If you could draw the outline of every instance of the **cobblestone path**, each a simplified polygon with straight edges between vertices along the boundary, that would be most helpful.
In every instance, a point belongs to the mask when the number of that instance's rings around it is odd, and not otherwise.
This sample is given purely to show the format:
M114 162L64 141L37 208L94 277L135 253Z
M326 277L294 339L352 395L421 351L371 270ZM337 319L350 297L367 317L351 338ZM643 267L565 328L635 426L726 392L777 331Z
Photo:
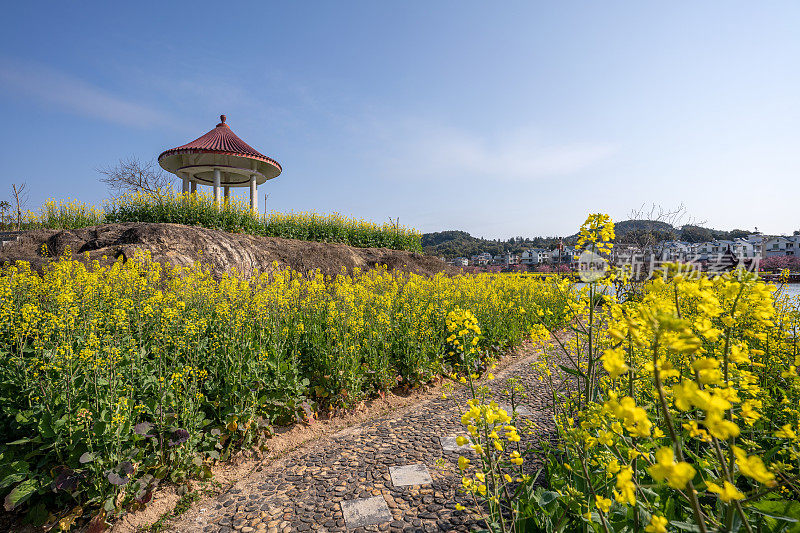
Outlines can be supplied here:
M430 400L346 430L296 450L237 483L230 489L205 506L205 512L196 513L175 525L175 531L263 533L303 531L326 532L353 531L469 531L478 525L477 520L466 511L455 510L456 502L470 507L466 497L457 490L461 483L457 463L459 454L472 454L470 449L455 451L455 435L465 434L459 419L467 396L466 388L460 388L445 398ZM547 392L531 367L539 354L522 349L513 362L498 373L495 380L486 382L500 405L507 401L502 392L508 377L518 377L529 390L520 411L542 428L552 425Z

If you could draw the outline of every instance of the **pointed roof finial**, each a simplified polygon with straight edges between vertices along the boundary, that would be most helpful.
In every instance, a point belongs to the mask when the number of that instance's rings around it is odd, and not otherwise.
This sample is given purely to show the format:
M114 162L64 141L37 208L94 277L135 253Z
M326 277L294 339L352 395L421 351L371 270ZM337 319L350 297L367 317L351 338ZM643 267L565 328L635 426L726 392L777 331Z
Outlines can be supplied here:
M170 158L166 166L161 166L166 169L176 165L175 170L186 162L170 159L183 154L221 154L250 159L267 163L271 168L260 171L265 175L271 175L277 170L276 177L281 171L280 164L273 159L266 156L257 151L237 136L226 123L226 115L220 115L221 122L213 129L202 136L189 143L163 152L158 158L160 165Z

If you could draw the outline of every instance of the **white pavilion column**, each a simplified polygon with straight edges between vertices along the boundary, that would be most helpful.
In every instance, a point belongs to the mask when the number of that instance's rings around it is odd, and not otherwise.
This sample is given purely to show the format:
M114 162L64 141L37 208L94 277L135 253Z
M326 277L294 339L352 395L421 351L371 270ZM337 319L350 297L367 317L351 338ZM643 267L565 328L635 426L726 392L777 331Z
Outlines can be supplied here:
M214 180L213 184L214 194L214 200L216 205L220 207L221 201L221 172L218 168L214 168Z
M189 181L189 175L185 173L183 173L182 178L182 193L185 194L189 193L190 186Z
M257 175L253 174L250 178L250 203L251 209L253 213L258 213L258 208L257 185Z

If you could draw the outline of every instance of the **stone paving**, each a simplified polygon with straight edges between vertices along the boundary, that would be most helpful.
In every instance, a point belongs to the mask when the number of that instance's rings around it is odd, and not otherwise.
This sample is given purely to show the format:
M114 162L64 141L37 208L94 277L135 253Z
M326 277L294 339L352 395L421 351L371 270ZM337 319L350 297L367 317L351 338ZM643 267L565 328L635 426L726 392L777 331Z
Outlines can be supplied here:
M220 495L197 517L176 525L174 531L197 531L220 533L285 533L295 531L333 532L400 531L426 532L441 531L469 531L480 526L472 514L454 509L458 502L469 508L469 501L458 490L460 479L457 463L459 455L473 454L472 449L459 449L454 437L464 432L459 420L468 391L461 387L445 399L429 400L385 417L374 419L297 450L237 483L228 491ZM552 425L547 393L531 368L536 353L521 353L514 362L498 373L496 380L487 382L499 404L508 403L501 392L506 386L505 378L518 377L528 389L528 396L517 414L534 420L541 429ZM535 471L535 461L525 461Z

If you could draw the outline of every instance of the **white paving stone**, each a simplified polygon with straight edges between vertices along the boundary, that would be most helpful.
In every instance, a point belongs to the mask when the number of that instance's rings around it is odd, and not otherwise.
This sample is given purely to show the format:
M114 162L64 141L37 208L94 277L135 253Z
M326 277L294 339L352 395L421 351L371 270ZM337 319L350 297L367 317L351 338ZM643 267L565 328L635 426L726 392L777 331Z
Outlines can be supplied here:
M389 469L392 482L394 486L423 485L433 483L425 464L413 464L415 465L394 466Z
M453 436L446 436L444 437L440 437L440 442L443 450L464 453L473 452L473 450L468 443L461 446L458 445L456 441L457 437Z
M533 416L533 412L526 406L519 403L516 407L516 412L518 416L529 417ZM499 403L498 406L506 411L510 415L512 414L512 410L510 404Z
M340 503L347 529L350 529L389 522L393 519L385 499L381 496L343 501Z

